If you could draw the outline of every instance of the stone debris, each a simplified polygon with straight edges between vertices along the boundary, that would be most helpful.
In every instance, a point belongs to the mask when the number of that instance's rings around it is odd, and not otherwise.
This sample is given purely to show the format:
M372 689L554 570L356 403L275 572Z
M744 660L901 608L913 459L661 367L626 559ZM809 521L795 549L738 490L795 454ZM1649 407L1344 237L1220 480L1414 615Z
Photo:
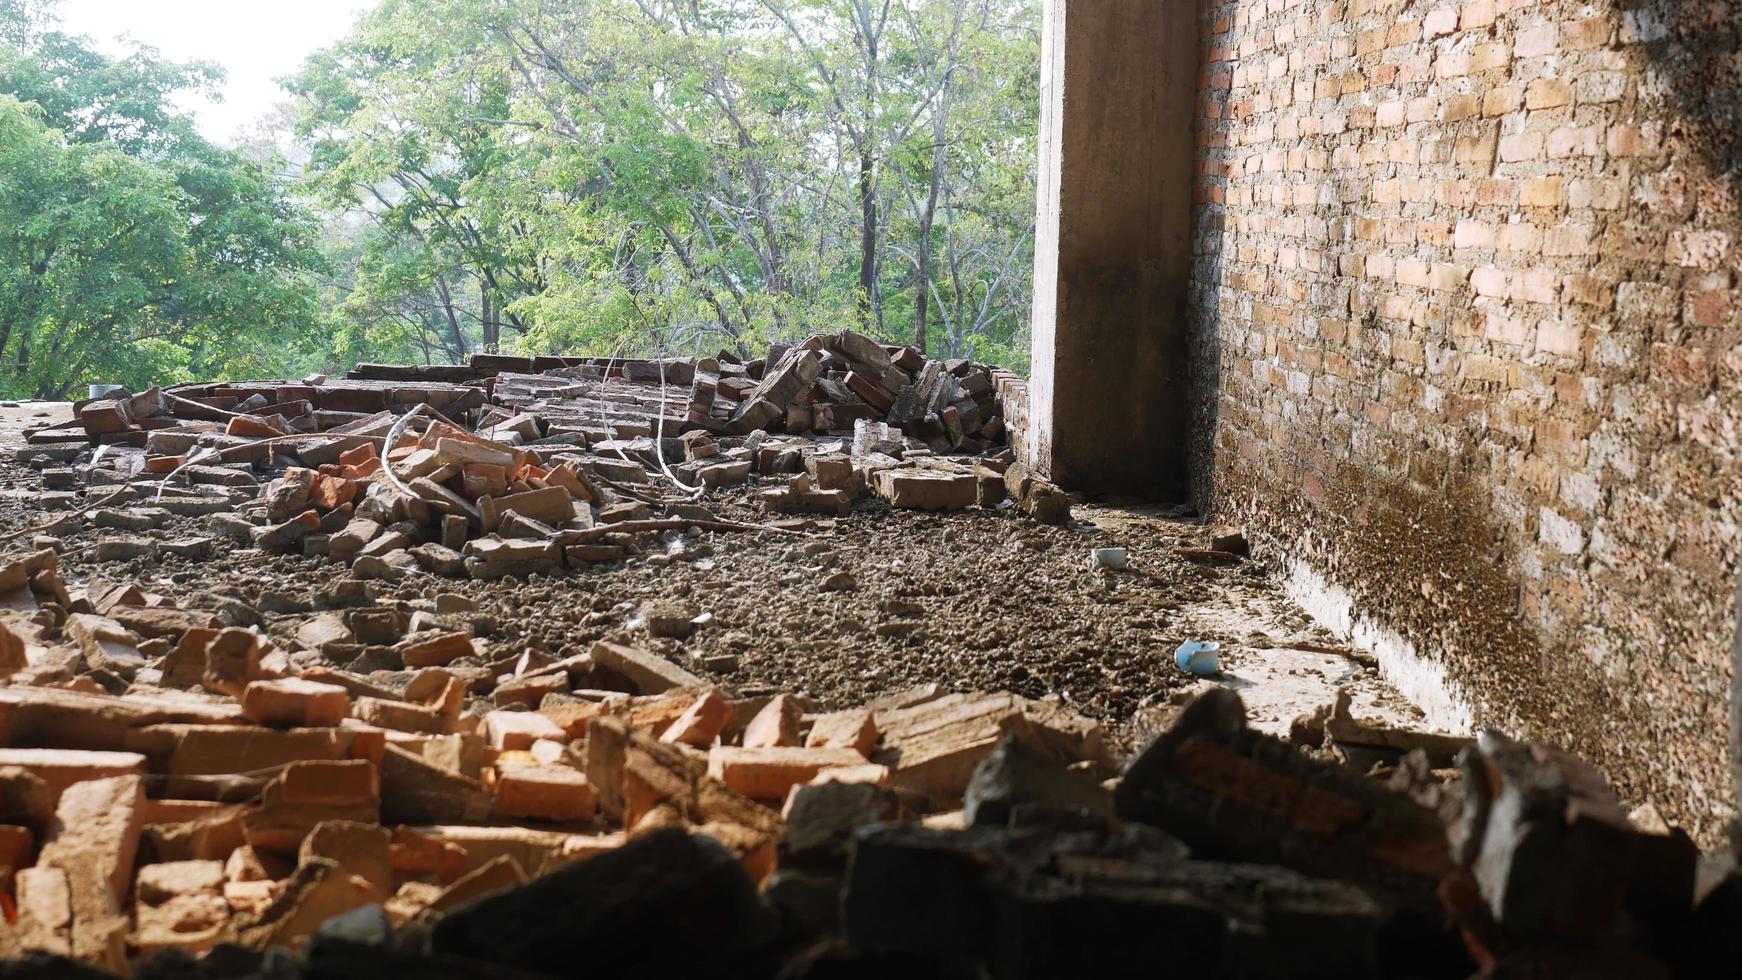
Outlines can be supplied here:
M357 579L395 581L417 574L486 579L558 573L660 549L656 536L684 530L755 531L766 525L723 519L697 499L759 482L753 498L767 515L845 516L872 493L893 508L934 511L1005 507L1050 524L1069 521L1071 500L1016 462L1005 420L1005 392L1021 387L1007 372L959 360L941 362L843 330L747 362L731 355L665 360L475 356L464 369L361 365L348 379L178 385L74 403L74 419L31 431L17 458L41 469L46 490L77 510L45 528L81 521L108 532L95 545L96 560L119 563L168 555L196 558L211 554L212 539L176 537L167 529L177 516L216 515L211 532L271 552L298 552L347 564Z
M1702 894L1699 849L1647 807L1629 819L1597 771L1552 749L1485 734L1473 741L1395 732L1354 719L1346 697L1325 710L1313 749L1251 731L1239 695L1211 683L1172 710L1159 736L1121 767L1101 727L1054 703L1000 693L899 690L864 706L822 710L794 692L747 696L630 642L599 642L583 653L498 660L464 627L470 604L448 594L437 613L370 604L367 587L337 610L299 606L267 634L157 601L136 587L60 581L56 554L39 552L0 564L0 604L24 629L24 660L0 691L0 905L11 910L3 953L64 958L53 969L160 974L171 961L259 971L271 949L274 977L564 977L583 948L594 970L774 977L938 974L968 964L983 977L1143 977L1183 970L1206 977L1656 977L1718 975L1738 924L1737 871ZM640 614L670 636L707 619L689 606L650 606ZM1437 767L1451 751L1463 773Z
M366 587L337 610L300 607L268 634L168 604L124 584L62 582L53 551L0 563L0 607L22 624L23 660L0 692L0 906L8 910L3 955L54 957L52 970L161 975L169 967L300 977L379 975L550 977L571 975L578 949L597 972L664 976L710 969L744 977L867 975L1087 976L1376 977L1712 975L1735 940L1737 873L1700 893L1700 851L1647 807L1630 819L1595 769L1554 750L1485 734L1474 742L1394 732L1353 719L1346 697L1324 711L1315 749L1252 731L1238 695L1213 683L1176 707L1159 735L1122 767L1100 726L1056 704L1005 693L946 692L935 685L890 693L867 705L821 711L797 693L749 694L704 679L652 649L606 640L579 652L498 660L465 628L470 602L444 595L438 613L370 603ZM641 610L671 636L707 617L674 604ZM1454 751L1462 773L1435 767Z
M179 386L78 404L74 422L37 431L21 457L42 470L47 508L103 532L90 557L107 564L210 556L215 538L349 566L314 594L174 603L122 578L70 580L50 528L29 529L0 565L0 958L35 957L51 975L556 977L576 974L778 976L1659 977L1733 973L1742 926L1742 875L1646 807L1629 816L1595 769L1542 745L1395 730L1355 718L1347 692L1281 740L1251 729L1239 696L1213 684L1171 706L1158 735L1127 761L1110 733L1055 700L923 686L857 705L815 705L799 691L737 690L677 651L700 630L718 628L699 594L639 607L601 597L589 616L632 626L589 645L503 651L479 605L435 582L424 602L378 603L379 583L417 576L530 579L638 556L655 565L694 544L684 531L792 531L865 510L997 509L1048 524L1068 523L1072 500L1015 458L997 372L963 362L940 363L845 331L746 362L733 357L640 361L477 356L466 368L361 367L346 381ZM821 538L794 547L793 603L835 603L862 586ZM886 597L878 635L921 638L926 606ZM1240 533L1218 528L1188 557L1224 563L1251 554ZM730 499L760 507L768 524L725 519L707 503Z

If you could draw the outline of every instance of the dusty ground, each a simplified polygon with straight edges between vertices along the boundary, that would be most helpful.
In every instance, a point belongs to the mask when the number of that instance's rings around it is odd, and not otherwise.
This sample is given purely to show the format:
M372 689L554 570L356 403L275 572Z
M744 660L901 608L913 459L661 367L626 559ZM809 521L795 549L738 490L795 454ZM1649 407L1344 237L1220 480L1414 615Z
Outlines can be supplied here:
M806 693L824 707L854 704L896 689L932 682L957 690L1000 689L1059 702L1112 725L1126 745L1142 735L1141 711L1196 681L1173 666L1173 649L1187 638L1222 641L1224 670L1216 680L1239 689L1259 727L1284 733L1291 718L1328 701L1339 685L1354 687L1358 715L1407 725L1415 711L1371 670L1346 657L1288 649L1295 645L1338 645L1288 601L1261 565L1203 566L1172 557L1173 547L1203 545L1203 526L1154 511L1082 506L1068 529L1042 526L1019 516L974 510L951 515L893 512L876 500L806 536L707 534L672 539L666 551L554 580L479 582L416 576L397 584L378 583L382 599L427 608L440 593L459 593L477 600L494 653L507 655L532 647L556 655L624 630L689 667L745 691L776 689ZM266 555L221 541L213 560L97 564L83 549L101 532L76 526L55 532L69 550L62 566L73 580L131 581L193 607L256 610L269 630L292 632L317 591L342 576L339 567L320 559ZM41 484L35 471L10 461L23 428L66 413L64 406L25 403L0 413L0 534L58 517L32 501ZM675 602L713 618L684 643L648 638L640 617L655 602ZM1130 571L1091 571L1087 556L1091 547L1129 548ZM708 501L737 519L760 520L742 489ZM202 536L204 518L187 518L157 533L167 537ZM822 580L841 569L853 573L857 588L825 593Z

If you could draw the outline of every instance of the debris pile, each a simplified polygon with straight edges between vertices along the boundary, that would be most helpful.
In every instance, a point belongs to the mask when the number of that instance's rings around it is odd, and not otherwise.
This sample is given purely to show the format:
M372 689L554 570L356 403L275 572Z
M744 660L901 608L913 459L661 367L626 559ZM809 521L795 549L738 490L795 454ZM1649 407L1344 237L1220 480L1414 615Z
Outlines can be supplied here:
M756 886L770 887L780 868L824 867L863 819L956 811L978 767L1005 741L1083 767L1071 777L1093 789L1114 770L1099 726L1064 709L1006 694L947 694L934 686L896 693L859 708L823 712L796 695L741 697L639 646L607 641L560 659L530 652L498 662L467 628L469 603L454 596L432 614L372 603L367 584L351 578L320 597L321 610L263 631L230 625L238 611L183 609L131 586L68 586L52 550L0 565L0 792L4 792L5 951L43 950L123 973L157 952L203 955L220 946L254 950L302 944L332 916L372 907L392 927L432 925L472 901L640 841L655 854L672 849L686 862L731 864L713 873L766 919ZM437 929L473 945L494 940L460 921ZM671 827L707 838L706 846L671 841Z
M449 596L431 613L373 601L369 583L346 579L318 597L321 608L263 631L230 625L238 611L183 609L131 586L68 586L51 551L0 566L0 795L0 950L50 971L224 977L256 973L279 946L271 976L571 976L577 948L602 975L790 977L983 975L1007 977L1206 975L1224 977L1701 976L1734 945L1742 877L1733 871L1701 896L1692 842L1644 814L1628 819L1596 772L1562 753L1489 735L1462 747L1460 774L1434 769L1421 746L1370 772L1333 760L1346 736L1359 751L1381 751L1387 737L1335 705L1313 749L1252 731L1235 693L1207 683L1121 771L1099 726L1057 705L1006 694L950 694L932 685L829 711L791 694L745 696L630 642L600 641L582 654L496 658L468 629L469 602Z
M1394 730L1356 717L1346 693L1279 739L1251 729L1239 696L1208 681L1146 721L1153 738L1127 761L1099 725L1054 701L925 685L858 704L816 704L793 690L735 689L707 658L666 656L711 616L686 605L649 604L627 632L588 632L585 643L501 643L497 618L429 576L528 577L625 559L685 532L800 534L874 496L901 509L1003 508L1049 524L1069 521L1070 499L1026 470L1007 443L1022 414L1007 376L842 333L750 361L474 358L466 367L363 366L343 381L202 385L124 393L78 405L74 421L36 431L20 456L42 470L37 505L66 512L61 521L0 536L0 959L0 975L545 978L550 976L909 977L1696 977L1734 973L1742 927L1742 874L1645 809L1629 815L1591 767L1545 746ZM262 552L318 555L349 567L305 596L263 591L254 605L208 591L174 601L137 582L71 579L51 530L76 520L96 527L95 563L211 557L221 536ZM1212 565L1241 561L1247 542L1225 529L1175 556ZM852 572L818 561L820 593L857 589ZM1090 552L1093 574L1111 576L1131 555L1106 547ZM600 595L580 628L599 630L622 606Z
M37 501L136 535L151 531L168 516L233 512L239 519L216 522L217 530L267 551L297 551L347 562L364 578L398 578L415 571L489 578L575 568L625 558L646 543L645 535L697 529L720 531L792 530L807 516L844 517L859 499L873 493L895 508L927 510L1008 507L1050 524L1069 521L1070 498L1020 465L1007 442L999 388L1008 375L963 361L931 362L910 348L886 348L847 330L745 364L724 352L717 358L661 360L565 359L538 375L503 369L536 365L482 354L467 368L392 368L366 365L347 380L196 385L111 396L75 405L76 420L32 431L18 457L42 469L46 494ZM727 520L700 503L710 490L730 491L756 478L772 485L755 494L763 521ZM100 558L137 558L162 544L118 535L100 545Z

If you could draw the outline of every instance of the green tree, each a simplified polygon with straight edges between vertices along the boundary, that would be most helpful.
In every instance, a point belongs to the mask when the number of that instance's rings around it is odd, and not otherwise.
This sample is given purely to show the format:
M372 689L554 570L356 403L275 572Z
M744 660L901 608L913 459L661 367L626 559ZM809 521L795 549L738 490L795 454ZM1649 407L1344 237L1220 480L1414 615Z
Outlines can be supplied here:
M299 131L311 150L310 180L328 207L351 209L380 231L362 242L357 269L399 270L403 275L357 275L346 313L384 325L432 308L439 278L477 283L476 289L448 289L470 306L411 332L434 337L444 322L481 323L501 315L523 352L707 351L722 346L745 348L851 325L937 353L1023 360L1032 247L1038 4L1025 0L385 0L344 43L311 59L291 86L299 95Z
M140 386L156 381L275 372L319 340L320 317L311 273L321 267L314 219L268 171L200 137L188 117L171 106L176 93L208 85L218 77L211 67L170 63L139 46L124 58L111 59L54 27L52 5L0 0L0 385L10 392L60 398L90 380Z

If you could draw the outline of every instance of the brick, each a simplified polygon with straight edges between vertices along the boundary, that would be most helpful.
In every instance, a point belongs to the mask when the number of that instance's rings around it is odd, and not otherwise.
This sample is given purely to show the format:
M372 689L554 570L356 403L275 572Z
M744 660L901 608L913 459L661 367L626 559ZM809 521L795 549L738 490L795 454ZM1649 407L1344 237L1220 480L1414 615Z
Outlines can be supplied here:
M0 769L16 768L41 781L40 790L27 795L30 806L27 810L7 814L8 819L27 823L41 834L49 831L54 810L65 791L79 782L131 775L146 775L147 759L138 753L60 749L0 748Z
M563 487L548 487L541 489L497 498L489 497L480 501L480 510L483 516L483 525L486 532L496 530L505 515L512 513L553 526L560 526L576 518L575 501Z
M535 741L543 738L566 743L568 739L567 733L548 717L536 712L496 710L485 715L482 731L492 747L501 750L529 750Z
M514 763L500 763L495 767L492 788L494 796L493 815L506 819L533 819L564 822L580 822L592 819L596 809L593 793L583 774L567 766Z
M1453 242L1454 248L1486 248L1493 242L1493 228L1484 222L1467 219L1458 220L1454 234Z
M205 667L200 680L201 685L210 690L240 697L248 684L266 677L261 662L263 650L263 638L253 631L237 628L228 628L218 632L205 647Z
M1473 270L1470 279L1471 288L1478 296L1503 297L1507 294L1508 274L1502 270L1490 267L1484 267Z
M129 925L122 903L132 887L134 861L139 849L145 783L141 776L131 775L83 781L67 789L56 806L54 831L43 846L37 866L64 873L66 906L70 913L70 954L87 963L113 970L123 969L126 961L123 942Z
M1514 53L1516 57L1523 59L1539 57L1556 53L1559 49L1559 28L1557 24L1549 23L1521 30L1514 37Z
M590 654L595 663L622 676L634 684L640 694L656 694L676 688L705 686L706 681L655 654L624 645L601 641L590 647Z
M458 658L475 656L477 652L473 645L471 635L461 632L452 632L421 638L410 638L400 651L406 668L446 667Z
M172 775L202 776L273 769L304 760L340 760L369 757L379 749L380 740L371 740L368 732L345 729L310 729L278 730L249 725L208 725L162 724L133 729L126 738L127 744L147 756L152 771Z
M877 744L879 736L873 713L864 709L850 709L825 714L818 716L806 738L804 745L813 748L848 748L868 757Z
M788 695L782 694L774 697L753 717L745 729L741 744L746 748L787 747L801 745L800 726L801 715L798 704Z
M226 435L252 439L267 439L283 436L286 432L281 425L262 417L245 415L230 418L225 430Z
M364 760L306 760L291 763L264 788L259 810L244 816L244 833L249 846L264 853L296 855L304 838L321 823L332 821L367 823L379 822L382 786L376 765Z
M1562 202L1562 177L1554 177L1536 178L1525 181L1521 189L1520 202L1523 206L1552 208L1559 207Z
M61 868L76 879L87 876L104 887L112 901L119 903L130 891L133 879L133 858L137 854L144 798L144 779L137 775L124 775L82 781L66 788L55 807L55 829L44 845L39 864ZM83 885L75 879L73 885L75 892ZM75 894L75 907L81 901Z
M401 732L432 734L444 734L453 728L453 718L440 710L424 705L365 696L357 699L351 710L352 716L361 722Z
M1539 110L1556 108L1572 104L1572 91L1570 85L1562 79L1542 78L1531 82L1525 89L1525 107L1531 110Z
M1564 355L1577 355L1581 349L1585 329L1573 322L1564 320L1548 320L1539 325L1536 340L1536 348L1549 353Z
M718 691L710 688L694 699L689 706L661 735L661 741L680 743L699 748L706 748L712 744L734 717L733 709L720 695Z
M1459 6L1459 25L1461 30L1472 30L1487 27L1495 22L1495 0L1466 0Z
M222 892L225 881L223 863L215 860L193 860L146 865L139 869L133 913L135 927L129 941L144 953L174 948L195 955L208 950L219 941L231 919L231 909Z
M869 761L856 750L844 748L814 748L790 747L747 748L718 745L708 753L708 774L736 792L753 799L782 800L792 787L808 782L825 769L865 765Z
M1498 148L1499 157L1502 162L1511 163L1529 161L1542 157L1544 146L1544 136L1539 132L1528 132L1503 136L1499 139Z
M260 724L281 727L313 727L336 726L350 713L350 698L345 688L293 678L250 682L243 691L242 708L245 717Z
M237 916L234 925L235 942L248 948L265 949L277 946L294 947L310 937L327 920L378 901L379 896L366 880L352 875L334 861L316 857L300 865L278 894L264 907Z
M882 470L872 477L871 483L876 493L896 508L926 510L959 510L976 504L979 496L978 482L971 473L952 473L915 469Z
M72 935L73 919L71 889L66 871L41 865L20 870L16 877L17 941L21 947L61 956L71 956L74 952Z

